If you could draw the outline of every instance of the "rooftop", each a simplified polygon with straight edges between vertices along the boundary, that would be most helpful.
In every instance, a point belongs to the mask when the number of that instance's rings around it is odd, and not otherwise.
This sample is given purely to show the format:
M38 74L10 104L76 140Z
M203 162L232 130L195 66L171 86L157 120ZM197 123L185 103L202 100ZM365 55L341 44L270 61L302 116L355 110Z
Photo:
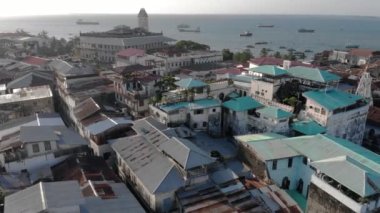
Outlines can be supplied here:
M270 107L265 107L261 109L257 110L257 112L264 116L271 118L278 119L288 118L292 116L292 113L288 112L276 107L268 106Z
M20 140L24 143L33 142L52 141L56 141L59 139L53 128L52 128L48 126L22 126L20 129Z
M16 89L21 88L34 87L46 85L52 85L53 83L53 73L49 71L32 71L20 77L13 80L7 84L6 88L9 89Z
M145 51L140 49L132 48L127 48L129 49L125 49L121 50L117 53L115 54L119 57L126 58L128 58L132 56L143 56L145 53Z
M282 68L284 61L284 59L282 59L271 57L262 57L258 58L255 58L250 60L249 62L256 65L257 66L271 65L274 66L281 66ZM312 67L310 66L312 65L307 64L297 61L291 61L291 67L296 66Z
M44 65L48 63L48 59L38 57L34 56L29 56L25 58L21 61L24 63L32 65L40 66Z
M188 79L182 79L174 83L181 88L188 89L203 87L207 86L207 84L199 80L197 80L190 78L186 78Z
M196 100L192 102L180 102L162 105L159 106L160 109L166 112L168 112L176 110L183 108L187 108L193 110L198 109L202 109L214 107L218 107L221 105L219 100L211 98L207 99L204 99Z
M314 101L323 107L329 110L333 110L346 107L353 105L359 101L364 100L363 97L335 89L330 89L332 90L324 90L310 91L303 93L303 96Z
M305 135L312 135L321 134L326 132L326 128L323 127L316 122L314 121L297 121L293 123L292 122L291 127L292 129Z
M53 95L51 90L49 86L39 86L37 87L33 87L25 88L17 90L12 94L10 94L0 95L0 104L4 104L18 102L33 100L38 99L48 98L52 98Z
M227 108L231 110L239 112L241 111L245 111L258 108L262 106L259 102L252 98L247 96L243 96L245 97L234 98L228 101L223 103L223 107Z
M374 51L370 49L363 49L357 48L359 49L351 49L349 53L349 55L351 55L361 57L370 57L372 56Z
M363 197L366 197L376 193L376 188L380 187L380 156L358 145L346 140L325 135L319 135L288 138L260 141L249 144L255 151L261 159L265 161L299 156L305 156L309 158L312 165L330 177L338 181L346 187ZM364 181L363 174L369 179L378 187L374 188L368 181Z
M141 8L138 14L138 17L148 17L148 15L145 9L143 8Z
M340 77L334 74L324 70L322 70L315 68L311 68L299 66L295 67L293 67L288 70L288 72L291 76L299 78L322 83L327 83L331 82L340 81Z
M80 37L90 37L111 38L132 38L139 37L156 36L160 36L164 39L168 41L172 41L173 40L163 36L162 33L160 33L146 32L144 29L136 28L133 29L128 26L123 25L119 25L119 26L114 27L114 29L108 31L102 32L96 32L80 33Z
M270 65L263 65L265 66L260 66L253 68L249 69L249 71L257 72L265 75L274 76L279 76L286 75L287 73L287 71L283 69L276 66Z

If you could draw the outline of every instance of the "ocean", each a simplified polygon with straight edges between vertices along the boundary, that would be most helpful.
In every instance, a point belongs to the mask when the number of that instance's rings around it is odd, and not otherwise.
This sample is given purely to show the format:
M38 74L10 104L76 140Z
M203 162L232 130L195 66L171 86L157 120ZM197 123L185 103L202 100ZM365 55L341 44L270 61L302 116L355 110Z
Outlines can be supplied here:
M325 50L336 49L344 49L346 45L358 45L362 48L380 49L380 18L372 17L337 16L310 16L288 15L149 15L149 26L151 31L156 32L162 32L167 36L179 40L191 40L209 45L212 49L219 50L227 48L233 51L241 51L245 49L247 45L253 45L256 47L251 50L254 55L258 55L262 48L269 48L275 51L285 52L278 47L285 46L287 49L292 48L298 51L303 51L309 49L318 52ZM55 36L59 38L68 38L77 35L81 32L100 31L110 30L117 25L127 25L135 28L137 24L137 15L76 15L48 16L5 18L0 18L0 32L7 32L14 31L19 28L34 34L44 30L48 32L50 36ZM201 33L182 32L178 32L177 27L178 24L188 24L195 28L199 26L201 30ZM100 25L76 25L77 19L96 21L100 22ZM297 33L300 28L314 29L316 33ZM240 37L239 34L247 30L253 33L253 37ZM259 24L268 25L275 25L274 28L257 28ZM268 45L254 45L255 42L268 42Z

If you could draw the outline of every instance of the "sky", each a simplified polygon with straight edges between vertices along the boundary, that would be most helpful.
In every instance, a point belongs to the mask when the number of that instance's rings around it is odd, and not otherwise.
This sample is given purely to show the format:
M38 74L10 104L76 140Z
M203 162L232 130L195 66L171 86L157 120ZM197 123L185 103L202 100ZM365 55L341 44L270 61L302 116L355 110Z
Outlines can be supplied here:
M62 0L58 1L46 0L0 0L0 17L6 17L40 15L55 15L79 13L80 14L136 14L140 8L144 7L149 14L299 14L322 15L347 15L370 16L380 16L379 7L380 9L380 0L109 0L105 1L87 0Z

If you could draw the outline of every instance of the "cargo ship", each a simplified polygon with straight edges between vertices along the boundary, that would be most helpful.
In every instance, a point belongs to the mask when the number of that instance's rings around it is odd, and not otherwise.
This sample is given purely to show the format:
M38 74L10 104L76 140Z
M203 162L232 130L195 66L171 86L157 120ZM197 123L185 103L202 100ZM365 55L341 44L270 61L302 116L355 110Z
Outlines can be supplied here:
M275 26L273 25L257 25L257 27L262 28L272 28Z
M182 28L177 29L180 31L178 32L194 32L199 33L200 31L200 27L198 27L194 29Z
M244 37L248 37L252 36L252 33L248 31L245 32L240 34L240 36Z
M313 29L308 29L302 28L297 31L300 33L313 33L316 31Z

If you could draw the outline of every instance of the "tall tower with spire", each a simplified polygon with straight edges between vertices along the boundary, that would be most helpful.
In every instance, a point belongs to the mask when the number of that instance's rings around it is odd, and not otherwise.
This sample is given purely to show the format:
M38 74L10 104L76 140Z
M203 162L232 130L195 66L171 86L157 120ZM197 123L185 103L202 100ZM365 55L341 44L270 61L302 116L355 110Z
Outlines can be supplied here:
M368 68L368 64L365 70L360 79L357 89L356 94L361 96L367 99L371 107L373 105L372 90L371 91L372 77L371 78L370 73L367 72Z
M144 8L141 8L139 13L138 14L138 27L145 30L145 31L149 31L149 26L148 15Z

